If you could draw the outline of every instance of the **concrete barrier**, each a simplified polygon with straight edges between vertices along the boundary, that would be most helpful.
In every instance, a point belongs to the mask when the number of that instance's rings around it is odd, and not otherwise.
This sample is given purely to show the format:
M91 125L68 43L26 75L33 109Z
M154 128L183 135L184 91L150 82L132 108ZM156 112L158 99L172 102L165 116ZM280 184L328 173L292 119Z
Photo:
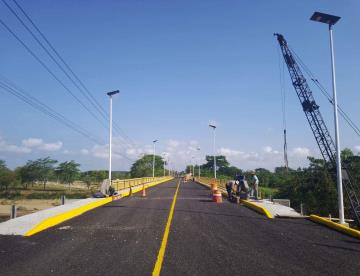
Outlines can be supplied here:
M246 207L250 208L255 211L266 216L267 218L272 219L274 218L270 211L263 207L256 204L256 203L248 201L249 200L240 200L240 202L244 204ZM196 180L197 183L210 189L210 184L204 183L199 180ZM218 187L218 188L222 193L222 195L227 197L228 196L226 191L221 188Z
M360 239L360 231L340 224L332 221L327 218L325 218L315 215L310 215L309 219L317 223L324 225L328 227L346 234L354 237Z
M88 211L104 205L113 201L129 195L129 191L120 191L120 195L118 196L103 198L91 198L80 200L70 204L62 205L52 208L43 210L38 212L23 216L1 223L0 224L0 235L20 235L28 237L75 217L80 215ZM148 187L152 187L170 180L174 177L165 177L145 185ZM134 187L133 193L141 191L142 185L138 187Z

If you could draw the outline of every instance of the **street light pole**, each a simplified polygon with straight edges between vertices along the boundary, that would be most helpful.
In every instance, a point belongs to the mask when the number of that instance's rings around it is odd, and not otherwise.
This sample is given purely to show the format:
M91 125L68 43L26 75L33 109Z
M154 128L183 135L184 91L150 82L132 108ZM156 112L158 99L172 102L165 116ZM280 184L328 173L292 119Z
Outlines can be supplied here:
M154 179L155 175L155 143L159 140L154 140L153 143L153 175L152 173Z
M198 165L198 176L200 179L201 172L200 174L200 169L201 163L200 165L201 161L200 161ZM197 149L200 153L200 147L199 147Z
M339 133L338 112L337 96L336 85L335 62L333 42L333 36L332 27L340 18L340 17L322 13L315 12L310 19L319 22L323 23L328 24L329 28L330 47L331 57L332 84L333 94L333 98L334 118L335 132L336 154L336 158L337 180L338 200L339 216L339 220L340 224L345 224L343 196L342 175L341 158L340 137Z
M163 162L163 175L165 178L165 166L166 158L166 154L163 154L163 159L164 157Z
M108 92L107 95L108 95L110 100L109 113L109 168L108 177L110 185L111 185L111 181L112 177L111 175L112 171L112 96L119 93L119 90L115 90L117 91Z
M191 161L192 169L192 176L195 177L194 164L194 156L192 156L192 163Z
M215 134L216 126L213 124L209 124L209 127L213 128L213 151L214 157L213 155L214 161L214 176L215 180L217 178L216 175L216 155L215 140Z

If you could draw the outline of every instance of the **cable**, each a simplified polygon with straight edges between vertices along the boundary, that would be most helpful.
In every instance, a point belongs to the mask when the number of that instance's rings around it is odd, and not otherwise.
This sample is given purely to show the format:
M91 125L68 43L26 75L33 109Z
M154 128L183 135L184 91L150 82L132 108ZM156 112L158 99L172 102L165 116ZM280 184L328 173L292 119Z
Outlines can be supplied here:
M68 119L61 114L55 111L55 110L43 103L39 100L15 85L4 77L0 75L0 77L4 80L0 80L0 87L6 92L16 97L33 108L39 111L45 115L64 125L70 129L76 132L89 140L98 144L105 144L102 140L98 138L93 136L86 130L69 119ZM125 155L119 152L113 152L132 162L136 161L129 158Z
M283 130L283 135L284 143L283 147L284 159L284 164L287 171L289 166L288 164L287 147L287 138L286 111L286 97L284 79L285 71L285 67L284 62L281 62L280 52L278 48L277 47L278 57L279 72L280 84L280 92L282 107Z
M22 25L30 34L53 61L59 68L78 89L81 93L90 103L99 113L105 120L107 120L106 116L98 106L93 103L91 99L79 86L65 70L62 66L54 57L43 44L30 29L19 16L5 0L1 0L7 7L11 12L18 20Z
M0 80L0 87L7 92L13 95L24 102L31 106L32 108L36 109L46 115L61 123L76 132L88 139L94 142L99 144L104 143L99 139L94 137L87 131L75 123L65 117L51 108L34 97L12 85L12 84Z
M289 47L294 54L295 58L305 72L311 79L319 89L321 93L325 96L332 106L334 106L333 99L324 87L317 79L316 77L301 59L292 48ZM338 104L337 106L339 113L352 130L360 137L360 129Z
M7 26L0 18L0 24L1 24L6 28L8 32L10 32L17 41L35 58L45 69L55 80L59 82L59 83L76 101L85 109L103 126L107 129L107 128L99 119L82 101L64 84L50 69L30 48Z
M16 12L3 0L2 0L5 4L39 44L43 49L58 66L63 72L79 90L88 100L92 105L106 121L108 118L108 114L105 110L94 97L90 91L75 73L47 38L44 33L40 30L31 18L16 0L12 0L15 4L31 24L33 27L40 35L46 43L72 75L78 82L84 90L81 89L78 84L74 81L64 69L56 60L52 55L20 18ZM136 143L126 134L124 130L120 128L116 122L114 122L114 128L117 132L121 132L123 136L127 139L134 144ZM84 91L87 93L85 95Z
M59 63L49 51L30 29L14 10L10 7L6 1L2 0L2 1L30 34L53 61L60 69L78 89L83 95L92 105L100 114L104 120L107 120L107 114L103 107L99 104L89 91L84 84L60 55L45 36L21 7L15 0L14 2L23 13L33 26L35 28L65 66L85 90L88 94L87 96L79 86L65 70L63 66ZM18 36L14 33L8 25L0 19L0 22L15 38L52 76L56 80L60 83L63 88L75 98L78 102L81 105L101 124L107 129L108 127L103 124L100 119L72 92L50 69ZM118 132L123 132L123 136L134 145L136 144L114 121L114 129Z

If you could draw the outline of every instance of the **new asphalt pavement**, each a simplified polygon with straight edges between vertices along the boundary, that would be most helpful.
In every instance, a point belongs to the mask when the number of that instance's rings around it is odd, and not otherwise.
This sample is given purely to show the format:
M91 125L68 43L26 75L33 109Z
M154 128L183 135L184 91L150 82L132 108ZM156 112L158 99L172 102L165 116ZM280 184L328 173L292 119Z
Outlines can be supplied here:
M170 222L170 228L161 269L161 275L358 275L360 270L360 241L304 219L278 219L270 220L248 208L227 202L216 204L210 201L208 189L194 182L180 183L172 219L168 221L169 212L179 180L173 180L147 190L147 197L143 198L138 194L110 203L28 238L17 236L0 236L0 275L151 275L153 271L163 239L166 224Z

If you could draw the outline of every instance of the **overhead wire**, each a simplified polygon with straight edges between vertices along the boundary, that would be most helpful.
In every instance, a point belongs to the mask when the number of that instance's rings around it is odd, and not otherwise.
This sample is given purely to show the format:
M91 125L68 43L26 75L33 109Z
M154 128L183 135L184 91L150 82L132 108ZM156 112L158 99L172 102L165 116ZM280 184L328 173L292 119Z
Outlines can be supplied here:
M94 114L74 93L58 78L55 74L38 56L24 43L20 37L15 34L11 29L4 21L0 19L0 24L4 26L7 31L28 51L45 69L68 93L87 111L103 126L107 128L99 118L99 117Z
M317 78L301 59L292 48L289 47L294 54L295 58L305 72L319 89L321 93L325 96L332 106L334 106L333 98L332 98L323 85L319 82ZM348 115L338 104L337 106L339 113L352 130L360 137L360 129L356 124Z
M43 44L35 35L14 10L7 4L5 0L2 0L9 9L16 17L43 49L58 66L61 70L70 80L105 120L108 120L108 113L100 103L96 99L83 82L55 48L49 40L45 35L21 6L16 0L12 0L18 8L30 23L34 29L38 32L41 37L54 53L56 56L70 73L74 77L76 81L73 79L59 63L46 48ZM117 123L118 122L113 122L114 128L118 133L122 133L122 136L132 143L132 144L136 144L125 132Z
M47 105L36 98L15 85L1 76L4 80L0 80L0 87L7 92L13 95L29 105L33 108L54 119L62 124L93 142L101 144L104 142L99 139L95 137L82 127L77 124L64 116Z
M88 131L74 122L67 118L63 115L50 107L25 91L4 77L0 75L0 87L6 92L16 97L33 108L39 111L45 115L53 119L59 123L62 124L73 131L81 135L87 139L97 144L104 144L104 141L94 136ZM119 152L115 151L115 153L128 160L134 162L135 160L130 159L125 155Z
M287 147L287 134L286 113L286 97L284 80L285 70L284 63L281 58L280 53L280 51L277 47L278 57L279 72L280 88L280 94L282 107L282 111L283 131L283 135L284 143L283 148L284 160L284 164L287 171L289 166L288 164Z
M11 12L36 41L52 60L90 103L105 121L107 118L108 114L105 110L93 96L85 85L61 56L59 53L46 37L42 31L38 28L34 22L16 0L12 0L15 4L21 11L31 24L36 30L50 48L69 71L74 78L79 82L77 83L64 68L55 58L50 52L20 17L16 12L6 1L2 0L2 1L8 8ZM105 128L108 129L94 112L91 111L70 89L64 82L60 80L52 70L46 65L44 61L39 58L26 44L5 22L0 19L0 22L11 35L34 57L57 82L87 111ZM115 121L114 124L114 130L117 132L121 132L124 139L131 144L137 146L138 144L133 141L118 125Z

